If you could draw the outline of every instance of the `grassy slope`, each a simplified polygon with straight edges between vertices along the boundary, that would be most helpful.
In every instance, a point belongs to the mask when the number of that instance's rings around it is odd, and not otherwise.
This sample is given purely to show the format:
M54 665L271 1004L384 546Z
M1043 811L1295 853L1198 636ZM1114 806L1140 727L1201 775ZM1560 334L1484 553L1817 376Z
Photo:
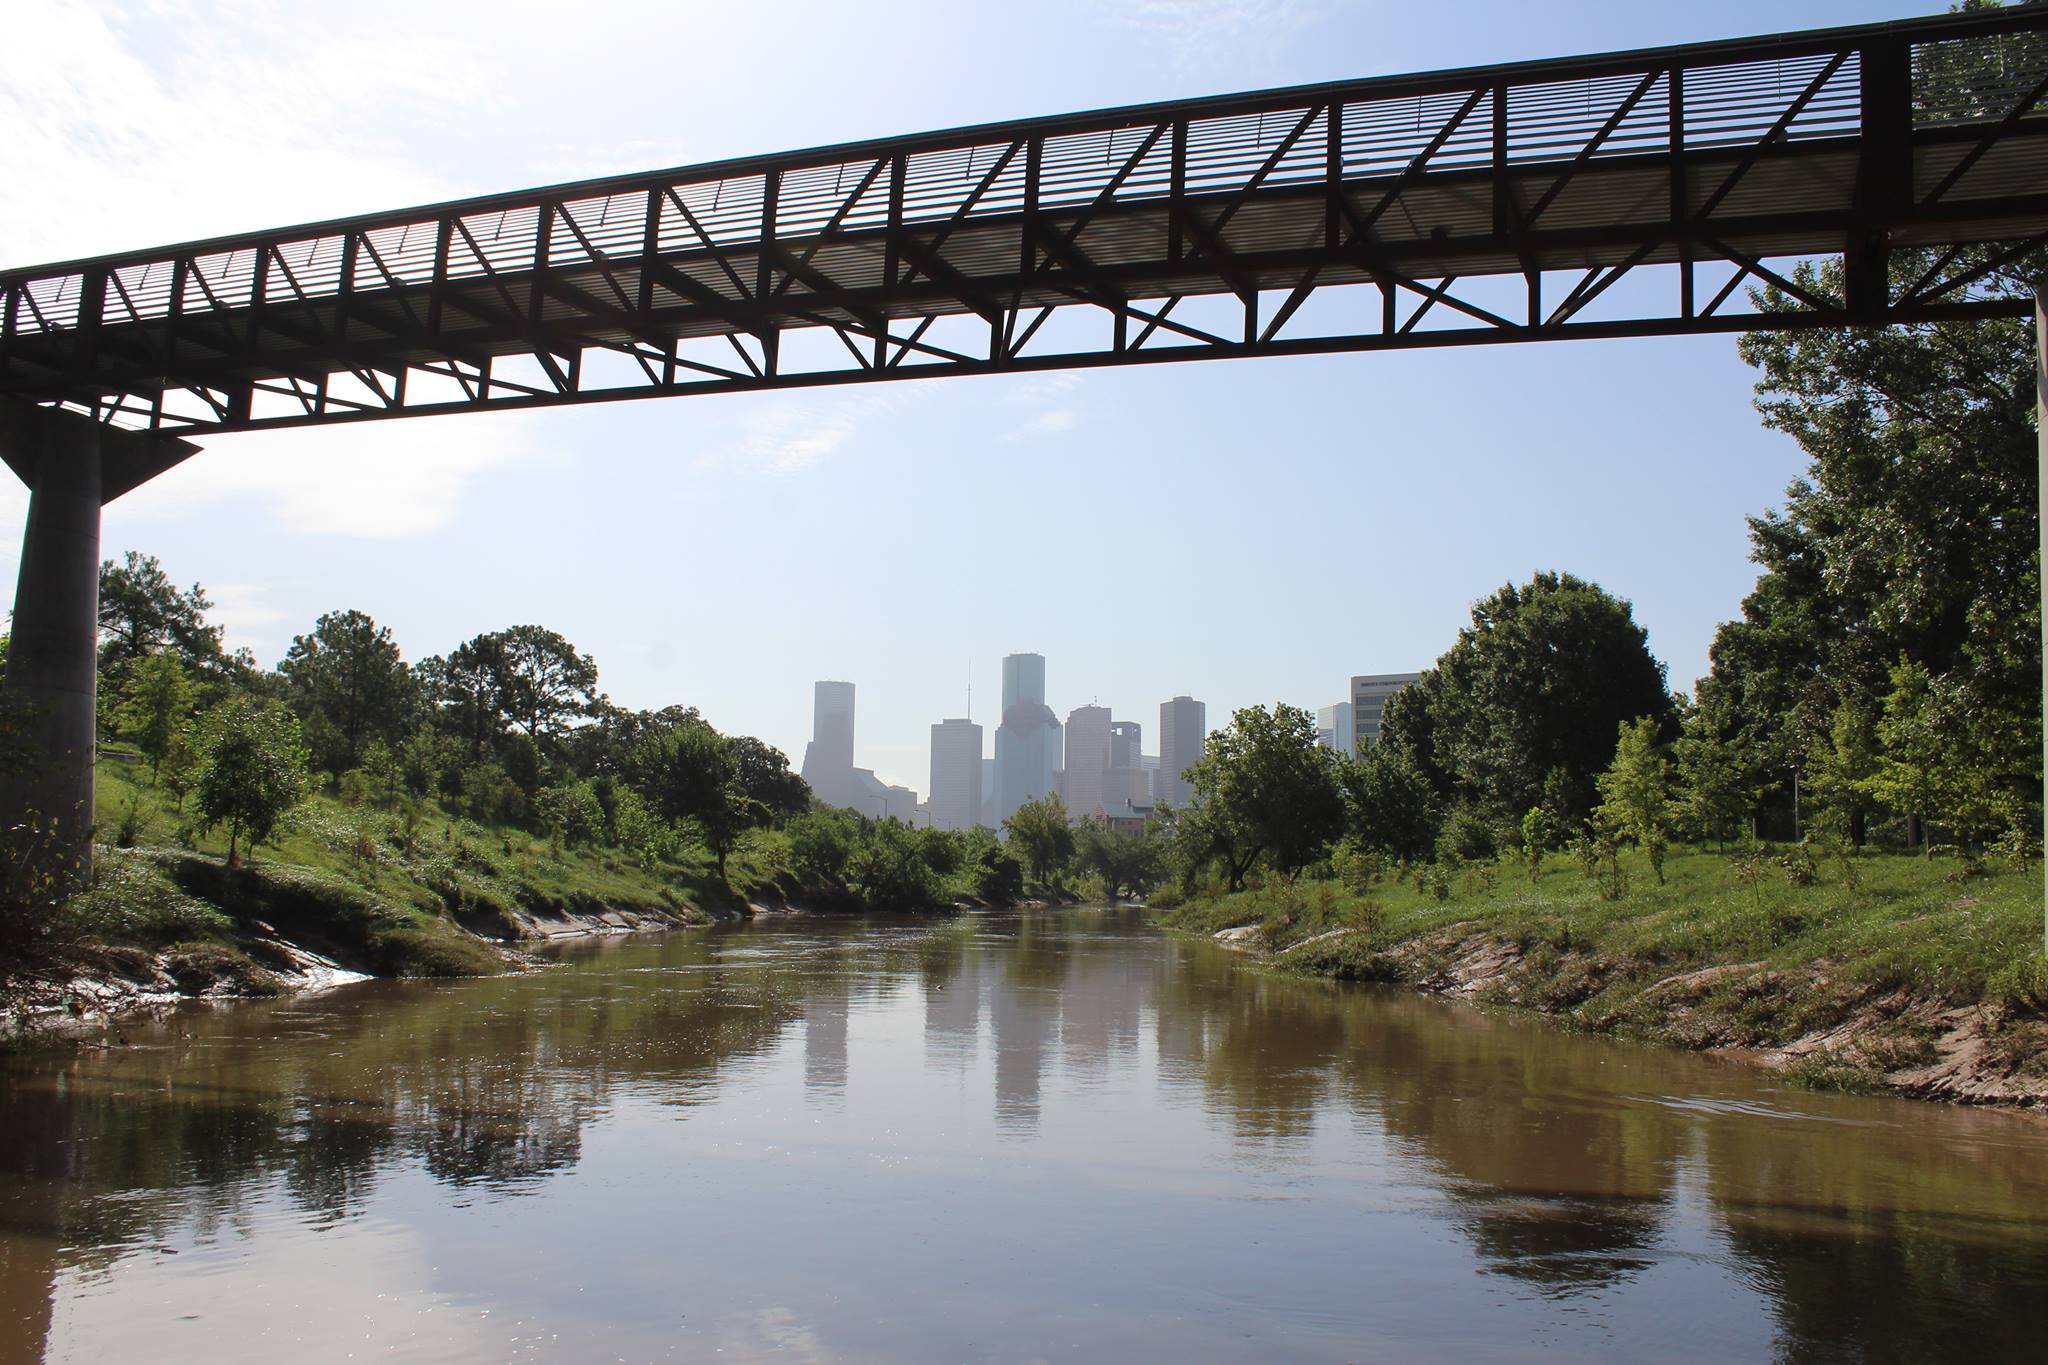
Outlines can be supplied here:
M198 832L140 765L109 758L100 762L97 782L101 838L112 839L133 823L135 848L101 848L97 886L82 908L87 936L105 943L226 957L222 973L262 922L288 938L376 974L472 974L500 969L504 961L472 937L518 938L529 920L614 910L689 921L734 903L735 892L719 883L707 855L644 869L617 849L554 850L524 830L486 828L428 805L406 830L398 815L317 795L295 811L273 842L245 855L246 870L231 877L224 866L226 831ZM743 849L731 864L732 885L744 894L769 874Z
M2048 990L2042 959L2042 873L1992 867L1988 875L1967 877L1955 859L1872 854L1822 863L1814 885L1796 886L1776 858L1750 863L1733 854L1674 850L1659 886L1641 855L1624 855L1629 885L1619 900L1604 900L1577 864L1554 856L1534 881L1518 863L1460 874L1444 903L1410 883L1381 882L1361 897L1326 882L1194 900L1174 912L1174 923L1195 931L1258 924L1256 939L1288 967L1320 975L1469 986L1479 999L1536 1008L1588 1029L1695 1047L1788 1045L1874 1011L1888 1020L1886 1038L1860 1045L1856 1064L1866 1072L1891 1073L1932 1058L1928 1016L1941 1010L1980 1006L2036 1043Z

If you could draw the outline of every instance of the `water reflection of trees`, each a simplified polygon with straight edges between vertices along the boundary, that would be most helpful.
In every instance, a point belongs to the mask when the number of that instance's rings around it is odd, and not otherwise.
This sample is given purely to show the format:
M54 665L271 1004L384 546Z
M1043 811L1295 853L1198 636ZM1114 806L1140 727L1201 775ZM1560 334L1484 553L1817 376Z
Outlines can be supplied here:
M1770 1113L1755 1075L1737 1067L1708 1072L1697 1059L1581 1037L1390 991L1349 990L1262 973L1247 978L1240 962L1211 945L1175 943L1163 951L1148 987L1162 1065L1199 1082L1238 1140L1284 1152L1305 1142L1319 1123L1370 1121L1443 1192L1483 1269L1555 1298L1620 1288L1655 1261L1691 1180L1716 1236L1771 1305L1788 1359L1928 1358L1989 1336L1981 1358L2018 1358L2048 1330L2048 1179L2035 1142L2014 1137L2004 1117L1890 1106L1886 1125L1857 1117L1857 1102L1804 1101L1844 1112L1832 1140L1814 1140L1813 1117ZM1981 1127L1982 1141L1949 1140Z
M800 1013L803 992L771 970L721 971L702 939L677 939L667 950L686 978L649 974L642 989L614 994L596 973L566 971L429 988L368 984L345 993L130 1029L132 1047L51 1062L22 1059L0 1082L8 1122L0 1125L0 1359L37 1358L58 1262L90 1271L130 1249L184 1233L205 1241L258 1194L275 1190L320 1223L338 1221L363 1208L382 1176L411 1164L446 1184L514 1193L576 1164L585 1128L620 1084L651 1086L667 1101L686 1106L710 1093L723 1065L767 1050Z
M1925 1127L1841 1128L1839 1142L1794 1141L1786 1119L1740 1111L1758 1088L1734 1071L1720 1094L1693 1060L1579 1038L1410 997L1249 972L1226 950L1144 934L1126 914L961 920L935 929L787 926L672 939L659 949L661 972L564 971L429 989L371 984L337 996L249 1008L149 1035L125 1052L22 1067L0 1081L0 1335L0 1359L37 1355L55 1275L87 1246L101 1262L183 1228L201 1236L271 1189L317 1221L339 1221L365 1208L381 1178L403 1166L453 1186L516 1194L577 1164L585 1130L625 1088L685 1108L714 1094L726 1072L801 1032L806 1096L828 1103L848 1086L848 1017L870 999L905 991L922 1004L926 1066L966 1073L983 1064L997 1133L1015 1139L1035 1134L1047 1098L1132 1076L1149 1041L1166 1103L1193 1094L1239 1146L1274 1164L1303 1159L1320 1124L1367 1128L1446 1200L1481 1269L1543 1296L1595 1296L1624 1286L1663 1253L1677 1206L1690 1199L1745 1279L1772 1303L1786 1355L1898 1356L1968 1336L2015 1355L2048 1328L2048 1226L2014 1226L2015 1210L2048 1208L2048 1180L2032 1143L1998 1141L1995 1117L1974 1142L1971 1115L1938 1114ZM1710 1102L1679 1107L1661 1097L1704 1089Z

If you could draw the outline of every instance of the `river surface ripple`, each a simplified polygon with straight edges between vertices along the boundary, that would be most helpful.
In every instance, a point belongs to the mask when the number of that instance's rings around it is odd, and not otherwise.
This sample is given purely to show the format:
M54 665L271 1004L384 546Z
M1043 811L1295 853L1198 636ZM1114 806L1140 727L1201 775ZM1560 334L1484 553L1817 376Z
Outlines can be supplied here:
M293 1001L195 1008L126 1031L127 1047L7 1060L0 1079L0 1361L64 1361L1137 1360L1444 1361L2039 1360L2048 1334L2048 1125L2028 1116L1804 1093L1741 1065L1592 1039L1403 993L1275 977L1216 946L1165 937L1128 910L973 914L939 923L791 918L568 948L551 971L448 983L364 983Z

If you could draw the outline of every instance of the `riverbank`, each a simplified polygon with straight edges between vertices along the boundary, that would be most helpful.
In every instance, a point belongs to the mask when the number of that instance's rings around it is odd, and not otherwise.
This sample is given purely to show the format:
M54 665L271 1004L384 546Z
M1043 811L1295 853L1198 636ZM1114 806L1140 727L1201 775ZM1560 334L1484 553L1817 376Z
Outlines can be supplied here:
M564 845L513 826L487 826L422 802L395 811L319 793L293 812L274 840L229 869L223 833L203 831L138 765L115 758L100 763L98 802L106 842L96 848L93 882L52 924L51 943L0 1003L0 1033L84 1033L189 999L262 998L372 977L456 977L522 970L534 962L525 947L567 937L667 929L746 915L751 899L782 894L775 869L743 848L730 859L724 881L703 849L684 846L673 859L634 860L617 849Z
M1961 1103L2048 1106L2048 969L2042 957L2041 871L1894 854L1815 860L1796 849L1738 854L1674 850L1660 885L1647 864L1623 855L1620 882L1554 858L1533 879L1521 864L1466 868L1442 883L1425 876L1386 879L1357 891L1318 881L1193 900L1168 912L1167 923L1256 950L1277 967L1310 975L1405 984L1425 992L1538 1013L1568 1028L1755 1060L1818 1090L1881 1091Z

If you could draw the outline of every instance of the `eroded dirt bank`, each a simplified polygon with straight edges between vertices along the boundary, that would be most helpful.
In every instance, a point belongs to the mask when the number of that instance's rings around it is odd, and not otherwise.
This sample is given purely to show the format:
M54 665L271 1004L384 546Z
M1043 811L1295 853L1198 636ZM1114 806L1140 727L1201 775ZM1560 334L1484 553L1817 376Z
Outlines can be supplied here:
M2048 1108L2048 1017L1992 1004L1958 1006L1910 989L1869 987L1823 961L1795 970L1759 961L1715 965L1641 981L1642 965L1542 943L1531 946L1466 924L1426 932L1394 944L1374 944L1360 931L1339 929L1267 954L1256 925L1221 930L1214 937L1261 954L1278 966L1333 978L1403 983L1424 992L1486 1005L1532 1010L1571 1028L1727 1055L1784 1070L1814 1088L1889 1092L1947 1102Z

